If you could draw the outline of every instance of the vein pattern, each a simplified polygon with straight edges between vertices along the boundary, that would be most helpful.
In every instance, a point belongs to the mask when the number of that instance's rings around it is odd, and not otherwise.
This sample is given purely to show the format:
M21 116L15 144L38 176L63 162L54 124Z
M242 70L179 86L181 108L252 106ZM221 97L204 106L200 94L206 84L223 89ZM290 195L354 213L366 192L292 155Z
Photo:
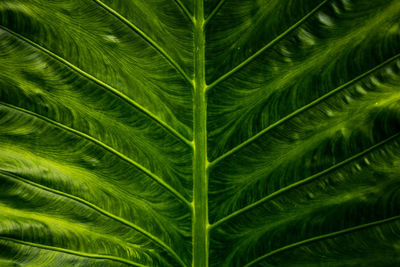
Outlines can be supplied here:
M400 219L400 2L396 0L67 0L46 1L25 0L0 0L0 266L132 266L147 267L360 266L399 266Z

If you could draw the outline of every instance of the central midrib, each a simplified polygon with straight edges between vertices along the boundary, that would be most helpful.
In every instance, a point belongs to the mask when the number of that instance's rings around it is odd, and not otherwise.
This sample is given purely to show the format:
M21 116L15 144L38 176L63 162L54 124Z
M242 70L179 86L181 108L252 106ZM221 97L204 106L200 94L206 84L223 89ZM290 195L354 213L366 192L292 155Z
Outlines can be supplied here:
M193 216L192 220L193 250L193 267L208 267L208 230L209 226L208 219L208 179L207 168L208 164L207 155L207 143L206 116L207 106L206 102L205 63L205 52L204 11L203 0L196 0L194 8L194 90L194 101L193 107L194 111L193 126L194 133L193 146L194 151L193 166Z

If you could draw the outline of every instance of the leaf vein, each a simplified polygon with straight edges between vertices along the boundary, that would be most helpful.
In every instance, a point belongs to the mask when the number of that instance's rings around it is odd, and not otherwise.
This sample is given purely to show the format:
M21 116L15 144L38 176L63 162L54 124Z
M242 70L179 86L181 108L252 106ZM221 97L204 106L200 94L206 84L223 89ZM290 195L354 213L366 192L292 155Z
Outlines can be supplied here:
M119 257L108 255L95 254L78 251L52 246L35 243L19 240L13 238L0 236L0 240L4 240L10 242L16 243L27 246L35 247L48 250L60 252L77 256L98 259L104 259L109 260L116 261L133 266L143 267L147 267L147 266Z
M212 19L213 16L217 14L220 9L225 2L227 0L220 0L220 1L214 9L210 14L205 21L204 25L205 23L205 25L209 23L208 22Z
M339 168L344 166L349 163L364 156L369 153L394 140L399 137L400 137L400 133L397 133L368 148L363 151L344 160L326 169L292 184L291 184L276 191L253 203L232 213L217 221L210 226L210 229L213 229L230 220L235 217L248 211L285 192L310 182L318 178Z
M50 119L44 116L28 110L6 103L0 101L0 105L2 105L20 112L30 115L55 126L62 129L72 133L78 136L86 139L92 142L117 156L123 160L134 166L143 173L148 176L156 182L163 187L178 199L184 203L188 206L191 207L190 203L177 191L169 185L162 179L155 174L127 156L109 146L97 139L93 137L56 121Z
M272 251L259 257L248 263L243 267L248 267L257 263L271 256L281 252L307 244L325 239L330 238L334 238L334 237L358 231L368 228L378 226L383 224L392 222L400 219L400 215L399 215L368 223L363 224L338 231L322 235L317 236L307 239L294 243L288 245Z
M172 255L184 266L185 265L178 255L170 247L157 237L148 232L139 226L114 214L107 211L88 201L76 196L51 188L44 186L23 178L13 173L0 169L0 173L22 182L41 189L49 192L55 194L62 196L66 198L71 199L91 208L92 209L105 216L121 223L131 228L145 236L156 243Z
M192 15L187 8L182 2L181 0L175 0L176 3L179 7L184 13L191 22L193 23L194 19Z
M210 163L210 166L214 166L219 162L230 155L238 151L251 143L266 133L280 125L288 120L305 111L313 107L334 94L346 88L385 66L400 58L400 53L399 53L371 69L363 73L355 78L340 86L334 89L328 93L318 98L306 105L300 108L279 120L272 124L267 127L258 133L235 147L217 158Z
M27 38L13 31L2 25L0 25L0 28L23 41L34 47L75 71L75 72L99 85L114 95L118 97L129 104L165 129L181 141L188 145L192 148L192 143L186 138L181 134L159 118L151 112L127 96L116 89L100 80L88 73L87 73L73 64L71 63L47 49Z
M217 79L209 85L207 87L207 91L208 91L227 78L241 69L248 64L254 59L257 57L267 49L282 39L288 34L294 30L307 20L307 19L319 10L325 4L331 0L324 0L317 6L289 28L274 39L260 49L241 63Z
M189 77L176 61L159 45L151 38L145 33L135 25L119 13L101 1L99 0L92 0L99 5L108 12L112 14L113 15L130 28L140 36L148 43L167 60L182 76L188 83L192 85L193 83L192 79Z

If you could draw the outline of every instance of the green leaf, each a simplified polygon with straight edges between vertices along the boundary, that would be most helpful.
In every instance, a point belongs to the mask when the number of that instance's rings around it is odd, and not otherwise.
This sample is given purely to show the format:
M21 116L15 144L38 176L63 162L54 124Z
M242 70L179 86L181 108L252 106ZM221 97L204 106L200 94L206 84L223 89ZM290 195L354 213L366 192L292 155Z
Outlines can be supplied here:
M253 266L397 266L400 262L400 119L400 2L396 0L60 0L45 1L24 0L0 0L0 266Z

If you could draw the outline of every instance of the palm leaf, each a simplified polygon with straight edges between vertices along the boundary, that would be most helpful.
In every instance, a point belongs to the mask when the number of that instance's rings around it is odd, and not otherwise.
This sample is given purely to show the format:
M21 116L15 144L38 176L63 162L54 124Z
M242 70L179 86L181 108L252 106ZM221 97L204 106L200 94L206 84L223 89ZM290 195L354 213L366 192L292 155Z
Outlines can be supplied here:
M1 0L0 5L0 219L0 266L375 266L393 266L399 264L400 216L400 142L400 2L395 0L239 0L84 0L59 0L45 1L23 0Z

